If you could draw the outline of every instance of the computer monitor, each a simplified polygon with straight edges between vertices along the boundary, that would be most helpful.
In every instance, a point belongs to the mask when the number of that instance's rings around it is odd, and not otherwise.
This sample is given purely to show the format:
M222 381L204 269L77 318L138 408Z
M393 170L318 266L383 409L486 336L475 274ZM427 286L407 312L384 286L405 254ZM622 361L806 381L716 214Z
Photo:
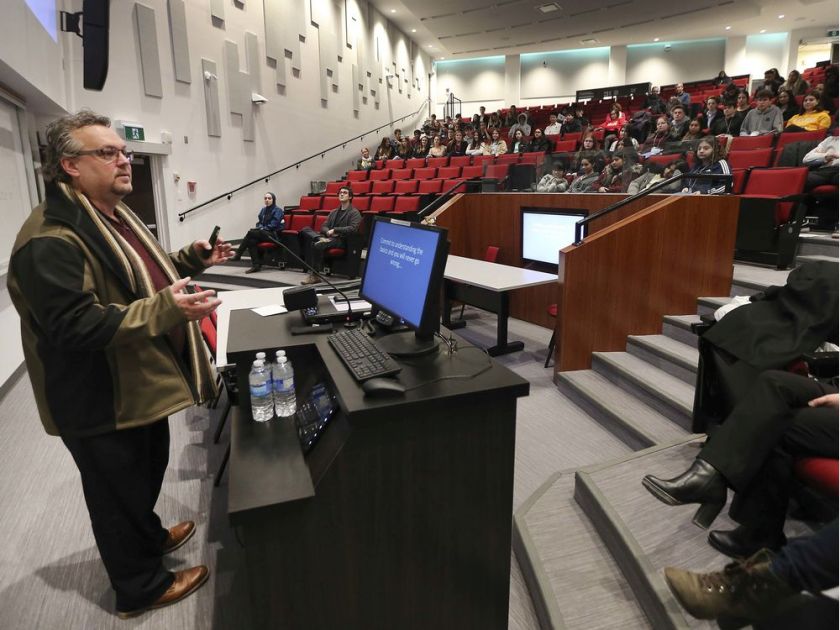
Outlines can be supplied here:
M522 208L522 257L525 261L545 264L554 266L558 265L558 251L575 242L575 224L587 214L585 210L570 209L554 210Z
M384 351L397 356L413 356L433 351L438 347L434 335L439 329L441 287L449 249L446 229L390 218L374 217L359 295L378 309L404 321L413 330L406 333L396 333L376 340L377 345Z

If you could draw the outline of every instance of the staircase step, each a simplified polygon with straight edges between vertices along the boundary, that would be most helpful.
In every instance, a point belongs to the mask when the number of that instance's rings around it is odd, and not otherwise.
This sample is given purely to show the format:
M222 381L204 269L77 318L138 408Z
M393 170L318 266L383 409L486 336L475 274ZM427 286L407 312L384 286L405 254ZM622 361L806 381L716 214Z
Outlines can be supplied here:
M690 432L694 393L694 387L677 377L667 373L647 362L626 352L594 352L592 368L626 391L640 398L643 402L652 407L684 429Z
M600 374L592 370L560 372L556 376L556 382L561 391L599 423L633 449L638 450L657 444L674 442L686 436L686 432L669 419L644 403L635 396L621 388Z
M698 336L691 330L691 325L701 321L698 315L695 314L691 315L668 315L663 318L663 334L689 345L697 348L698 340Z
M662 572L665 567L672 566L702 572L720 570L728 560L707 544L707 533L690 522L698 505L668 506L653 497L642 485L641 480L647 473L666 479L685 472L699 452L700 440L689 439L675 445L654 447L634 454L621 461L595 465L578 471L575 496L623 571L637 598L656 628L715 628L717 624L695 620L685 613L669 591ZM787 535L801 535L809 530L803 523L789 519L785 529ZM729 530L735 526L724 510L713 525L713 529Z
M627 352L644 360L692 385L696 382L696 377L699 354L696 348L665 335L629 335L627 342Z
M830 257L834 259L838 259L838 240L822 234L801 233L799 239L798 256L822 255Z
M731 295L752 295L774 285L781 286L786 283L790 270L780 270L767 266L739 263L734 265Z
M513 547L534 604L541 628L585 629L604 628L652 628L629 585L592 525L574 499L575 475L571 472L553 474L513 515Z
M829 262L838 263L838 256L819 255L815 254L813 255L798 255L796 258L796 264L800 265L806 262Z
M728 303L732 299L729 297L701 297L697 299L698 308L697 315L711 315L720 307Z

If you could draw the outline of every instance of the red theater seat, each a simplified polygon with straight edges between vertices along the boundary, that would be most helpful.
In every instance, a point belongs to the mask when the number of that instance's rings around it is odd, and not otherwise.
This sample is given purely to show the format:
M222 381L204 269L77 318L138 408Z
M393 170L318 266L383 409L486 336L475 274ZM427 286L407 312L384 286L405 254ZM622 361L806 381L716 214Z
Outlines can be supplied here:
M371 189L370 194L375 195L384 195L392 193L394 189L394 180L387 180L385 181L379 181L373 182L373 185Z
M348 182L344 181L333 181L326 184L326 188L323 194L328 195L337 195L341 187L346 186Z
M339 207L340 202L338 197L330 196L324 196L322 199L322 204L320 209L330 211L335 209Z
M554 144L554 152L572 152L576 150L577 144L577 140L561 139L555 139Z
M797 478L805 484L818 490L824 494L830 496L838 496L838 459L815 457L809 457L797 460L794 465L794 471Z
M354 170L347 173L347 180L351 182L358 181L364 181L368 179L368 170Z
M369 179L372 181L381 181L390 179L390 169L383 169L379 170L375 170L370 172Z
M316 232L320 232L321 228L326 221L329 215L327 214L317 214L314 218L313 228L312 229Z
M471 179L478 178L482 176L484 171L484 166L480 165L467 166L463 167L461 173L461 178L466 179Z
M413 194L417 192L418 184L418 180L402 180L395 183L393 194L400 195Z
M314 211L319 209L321 205L322 199L320 196L301 196L299 204L299 209L307 211Z
M730 151L726 159L732 169L763 167L769 166L772 156L772 148L766 148L760 149L740 151Z
M412 158L405 161L405 168L409 168L413 169L422 168L426 166L426 160L423 158Z
M383 196L379 197L372 197L371 202L370 211L378 213L392 212L394 207L394 201L398 198L391 196Z
M396 180L401 180L410 179L412 175L412 169L394 169L391 173L391 179Z
M373 182L369 181L351 181L350 186L354 196L359 195L365 195L369 194L373 184Z
M414 174L414 178L418 180L422 180L431 179L435 178L436 173L438 169L435 167L427 167L425 168L415 169Z
M443 180L455 179L461 176L461 167L455 166L448 166L450 167L439 168L437 174L437 178Z
M394 208L394 212L402 214L402 213L417 212L419 209L419 204L420 198L416 196L405 196L403 197L397 197Z
M458 156L450 158L449 167L461 167L468 166L471 164L472 156Z
M355 208L361 212L369 211L371 201L371 197L367 196L363 196L361 197L356 197L352 200L352 204Z
M773 134L765 134L767 135L751 136L738 136L733 138L730 147L730 151L737 151L770 148L773 144L774 137Z
M385 168L396 169L400 169L404 168L405 160L403 159L396 158L392 159L386 160L384 164Z
M449 157L440 157L436 158L427 158L427 166L435 168L446 167L449 163Z
M426 194L440 194L442 186L444 182L440 179L436 179L434 180L424 180L419 182L418 186L417 193L421 195Z

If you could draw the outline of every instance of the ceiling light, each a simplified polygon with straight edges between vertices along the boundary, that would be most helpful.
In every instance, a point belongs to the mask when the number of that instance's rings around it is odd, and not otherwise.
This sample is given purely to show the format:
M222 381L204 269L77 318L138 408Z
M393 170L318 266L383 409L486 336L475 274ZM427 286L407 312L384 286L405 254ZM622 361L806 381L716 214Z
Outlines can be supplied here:
M536 7L537 10L544 14L552 13L560 10L562 8L555 3L550 3L548 4L540 5Z
M581 43L585 45L589 45L593 44L598 43L598 40L593 38L589 38L587 39L581 40Z
M780 14L779 16L778 14L778 19L782 19L786 16L784 14Z
M396 13L396 10L395 9L391 9L390 11L392 14Z
M655 42L659 42L661 38L657 37L652 40Z
M413 33L415 33L418 31L415 29L411 29L412 34Z
M760 32L761 34L766 33L766 29L761 29Z
M731 30L732 27L731 26L727 26L726 25L725 30Z
M445 60L447 58L443 56L442 56L438 58L441 60Z
M427 44L429 45L427 46L431 48L433 45L431 44Z

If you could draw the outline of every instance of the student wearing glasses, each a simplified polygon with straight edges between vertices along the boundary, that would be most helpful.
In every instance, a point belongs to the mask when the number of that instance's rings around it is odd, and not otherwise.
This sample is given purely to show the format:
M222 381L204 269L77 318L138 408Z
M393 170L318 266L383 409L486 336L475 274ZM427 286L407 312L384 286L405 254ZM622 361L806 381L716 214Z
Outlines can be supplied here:
M269 240L267 237L278 239L285 226L284 210L276 205L276 197L274 193L268 191L264 196L264 204L259 213L255 227L250 229L246 234L231 260L239 261L243 252L247 249L253 265L244 273L254 273L260 271L261 267L260 260L260 255L257 245L261 242Z
M318 233L310 228L306 228L300 233L303 256L304 260L313 268L320 271L323 267L324 252L328 249L343 246L348 235L358 232L362 219L361 213L352 206L353 191L347 186L340 188L338 193L340 206L331 212ZM319 283L320 279L314 274L310 272L301 283L305 285Z
M195 241L174 254L166 253L141 221L121 200L132 191L131 154L106 117L85 110L56 120L47 127L43 172L46 183L46 200L32 211L17 235L9 262L8 285L12 302L20 317L24 354L42 424L48 434L60 437L78 467L95 541L116 597L116 614L123 619L182 600L206 583L209 573L206 565L169 572L161 558L182 546L196 531L195 522L185 521L167 529L155 511L169 457L169 415L216 397L215 375L207 356L198 323L221 304L212 291L185 293L190 277L231 257L231 247L220 238L212 248L208 240Z

